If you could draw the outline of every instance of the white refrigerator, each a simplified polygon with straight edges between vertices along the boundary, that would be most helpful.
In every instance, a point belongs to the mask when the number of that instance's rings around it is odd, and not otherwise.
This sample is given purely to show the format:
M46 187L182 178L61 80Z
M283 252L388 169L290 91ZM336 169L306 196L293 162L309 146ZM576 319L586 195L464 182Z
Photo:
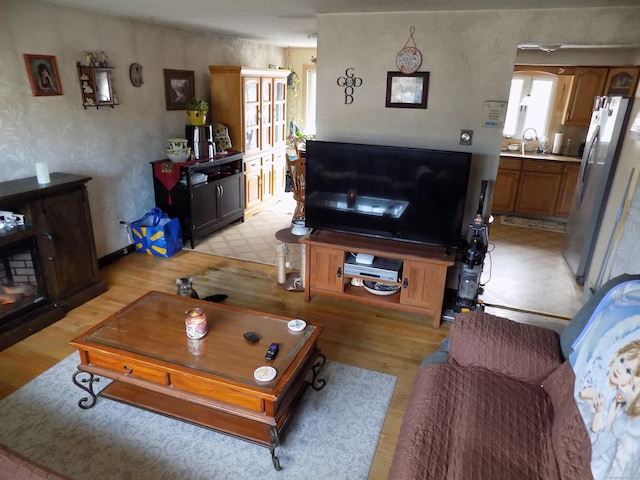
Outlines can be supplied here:
M598 97L594 103L597 107L592 114L591 122L589 127L577 185L567 226L567 232L562 252L565 259L577 282L583 285L590 265L614 174L622 142L622 136L630 113L630 100L622 97Z

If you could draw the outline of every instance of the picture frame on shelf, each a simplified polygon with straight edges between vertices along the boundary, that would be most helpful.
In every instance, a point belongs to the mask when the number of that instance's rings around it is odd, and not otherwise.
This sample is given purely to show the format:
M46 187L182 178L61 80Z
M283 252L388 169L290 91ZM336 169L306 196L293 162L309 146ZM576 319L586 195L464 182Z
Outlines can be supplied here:
M429 72L416 72L409 74L405 74L398 72L387 72L386 107L405 108L417 108L426 109L427 105L429 78Z
M187 106L190 100L195 96L194 79L194 71L166 69L164 69L165 98L167 110L187 110Z
M63 95L55 56L47 55L25 54L23 55L33 95L36 96L48 96Z

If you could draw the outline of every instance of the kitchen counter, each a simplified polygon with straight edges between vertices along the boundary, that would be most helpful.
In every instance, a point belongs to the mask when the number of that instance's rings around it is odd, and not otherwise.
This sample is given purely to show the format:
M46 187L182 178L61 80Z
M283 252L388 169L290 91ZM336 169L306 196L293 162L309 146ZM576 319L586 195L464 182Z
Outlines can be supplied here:
M526 153L524 155L518 151L510 151L507 150L499 152L501 157L505 157L517 159L530 160L543 160L563 162L570 162L581 163L581 157L576 157L552 154Z

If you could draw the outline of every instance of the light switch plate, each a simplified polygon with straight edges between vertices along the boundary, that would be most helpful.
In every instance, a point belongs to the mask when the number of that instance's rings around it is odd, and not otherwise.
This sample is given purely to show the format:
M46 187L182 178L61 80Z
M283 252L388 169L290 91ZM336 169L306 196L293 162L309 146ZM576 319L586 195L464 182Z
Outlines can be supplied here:
M460 145L471 145L472 143L473 131L471 130L461 130L460 137Z

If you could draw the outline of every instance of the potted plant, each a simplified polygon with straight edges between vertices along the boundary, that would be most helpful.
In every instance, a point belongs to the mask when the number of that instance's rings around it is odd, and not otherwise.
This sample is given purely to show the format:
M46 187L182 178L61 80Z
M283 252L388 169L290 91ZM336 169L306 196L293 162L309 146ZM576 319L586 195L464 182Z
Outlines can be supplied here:
M204 100L196 97L193 97L190 101L187 106L187 111L191 125L204 125L206 121L206 118L209 107L208 103Z

